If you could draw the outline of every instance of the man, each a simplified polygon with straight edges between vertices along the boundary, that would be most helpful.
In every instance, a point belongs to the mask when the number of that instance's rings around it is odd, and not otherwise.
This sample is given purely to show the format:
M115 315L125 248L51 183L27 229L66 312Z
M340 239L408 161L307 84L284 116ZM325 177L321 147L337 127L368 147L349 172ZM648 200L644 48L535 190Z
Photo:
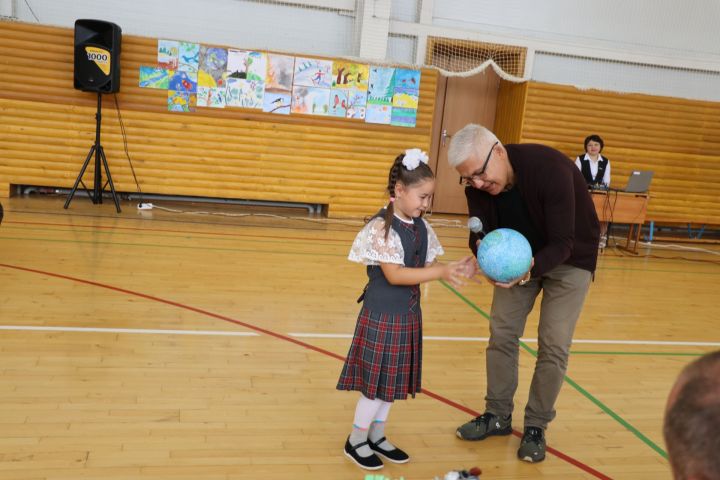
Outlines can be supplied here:
M664 435L675 480L704 480L720 478L720 413L720 350L699 358L686 367L678 378L669 396L664 421Z
M513 399L518 383L519 339L523 333L527 318L539 293L543 292L538 332L538 354L524 418L524 432L518 452L519 459L537 463L545 458L545 429L556 414L554 406L564 379L572 336L596 265L599 234L599 222L583 176L573 163L559 151L538 144L502 145L492 132L478 125L469 124L453 136L448 153L449 162L460 174L467 198L469 215L480 218L486 232L503 227L520 231L530 242L534 256L532 268L523 276L508 283L495 283L490 322L490 339L486 354L487 388L485 413L458 428L457 435L464 440L481 440L493 435L508 435L512 432L511 419ZM483 235L471 233L469 246L474 253Z

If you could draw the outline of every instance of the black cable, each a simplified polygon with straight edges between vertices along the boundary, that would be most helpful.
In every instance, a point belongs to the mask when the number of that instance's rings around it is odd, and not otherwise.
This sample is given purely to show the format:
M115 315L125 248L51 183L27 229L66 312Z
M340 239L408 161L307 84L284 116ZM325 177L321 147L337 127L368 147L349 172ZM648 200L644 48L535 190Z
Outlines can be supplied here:
M117 116L118 114L119 123L123 140L124 148L138 192L140 200L139 204L143 204L143 194L141 188L137 179L133 164L129 154L126 131L124 125L124 123L121 116L118 98L116 92L113 96L115 101Z
M29 0L24 0L25 3L33 16L38 23L41 23L39 19L34 12L28 1Z

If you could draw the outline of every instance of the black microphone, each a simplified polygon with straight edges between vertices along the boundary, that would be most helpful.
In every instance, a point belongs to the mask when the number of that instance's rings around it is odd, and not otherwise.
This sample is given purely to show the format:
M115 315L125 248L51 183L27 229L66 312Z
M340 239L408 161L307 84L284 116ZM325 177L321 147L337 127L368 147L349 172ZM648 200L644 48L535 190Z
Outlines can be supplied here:
M477 217L473 216L468 219L467 226L470 231L477 235L481 240L486 235L483 229L483 224L481 220Z

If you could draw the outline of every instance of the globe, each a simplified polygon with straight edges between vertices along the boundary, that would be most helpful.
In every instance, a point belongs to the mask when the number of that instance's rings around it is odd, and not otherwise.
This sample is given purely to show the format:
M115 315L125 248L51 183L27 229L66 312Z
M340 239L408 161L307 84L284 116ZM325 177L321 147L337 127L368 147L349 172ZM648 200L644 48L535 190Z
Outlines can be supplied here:
M524 275L530 269L532 258L532 252L530 244L522 234L512 229L501 228L492 231L485 236L478 248L477 255L478 265L485 275L497 282L508 283Z

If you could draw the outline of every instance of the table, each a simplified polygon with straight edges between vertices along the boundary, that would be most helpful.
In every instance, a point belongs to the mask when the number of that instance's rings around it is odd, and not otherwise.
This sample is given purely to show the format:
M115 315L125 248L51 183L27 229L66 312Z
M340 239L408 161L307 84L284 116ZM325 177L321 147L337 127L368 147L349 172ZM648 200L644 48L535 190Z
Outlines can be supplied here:
M611 190L609 191L591 191L592 198L598 218L602 222L629 224L628 233L624 249L633 253L637 253L637 246L639 239L641 228L645 220L649 198L648 193L629 193Z

